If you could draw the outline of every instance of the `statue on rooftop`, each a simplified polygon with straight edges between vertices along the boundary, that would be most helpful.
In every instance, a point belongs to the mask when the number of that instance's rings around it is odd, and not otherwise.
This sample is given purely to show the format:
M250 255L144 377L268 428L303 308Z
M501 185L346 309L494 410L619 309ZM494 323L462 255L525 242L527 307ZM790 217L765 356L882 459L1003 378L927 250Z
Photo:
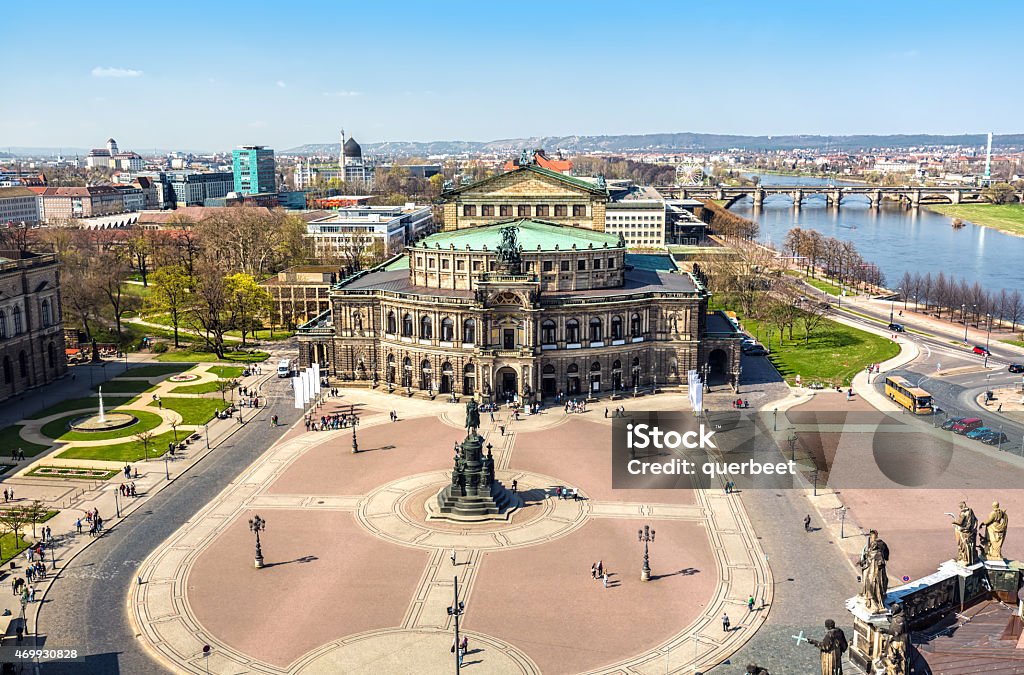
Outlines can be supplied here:
M596 183L598 188L603 189L607 189L607 182L605 176L602 174L598 174Z
M958 549L956 563L966 567L975 564L977 560L976 540L978 528L978 520L975 514L965 501L960 501L960 514L949 514L953 519L952 524L955 534Z
M980 541L986 560L1003 560L1001 549L1004 541L1008 523L1008 517L1005 510L1001 509L998 502L993 502L992 511L986 520L982 521L979 529Z
M513 226L501 228L502 240L496 250L500 262L512 273L518 273L521 266L521 261L520 248L517 235L519 229Z
M884 540L880 539L876 530L870 530L868 541L862 553L862 557L858 565L862 571L862 588L860 594L868 611L874 613L881 613L885 611L884 602L887 594L888 580L886 567L889 556L889 549Z
M528 165L532 163L532 159L526 149L522 149L519 161L519 166L524 166Z
M465 426L469 436L475 436L480 425L480 419L478 407L476 400L472 398L470 398L466 405L466 417Z

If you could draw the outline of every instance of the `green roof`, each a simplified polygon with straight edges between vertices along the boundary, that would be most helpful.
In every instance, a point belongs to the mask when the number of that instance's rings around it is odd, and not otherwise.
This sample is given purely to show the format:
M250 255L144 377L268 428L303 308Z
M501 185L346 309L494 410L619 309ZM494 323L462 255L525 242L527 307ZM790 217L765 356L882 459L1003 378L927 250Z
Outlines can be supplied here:
M403 254L383 263L378 270L383 271L388 271L404 269L409 269L409 263L408 256Z
M524 252L539 250L555 250L556 244L559 250L571 250L574 244L578 250L591 248L603 248L606 244L610 248L619 247L619 240L617 235L581 228L528 219L519 219L504 222L433 234L421 241L415 248L438 248L446 249L453 246L458 250L464 250L468 247L472 250L482 250L484 246L493 251L498 247L502 240L501 230L514 225L518 230L518 241Z
M630 265L636 269L655 271L674 271L679 269L670 256L663 254L650 254L626 253L624 263Z

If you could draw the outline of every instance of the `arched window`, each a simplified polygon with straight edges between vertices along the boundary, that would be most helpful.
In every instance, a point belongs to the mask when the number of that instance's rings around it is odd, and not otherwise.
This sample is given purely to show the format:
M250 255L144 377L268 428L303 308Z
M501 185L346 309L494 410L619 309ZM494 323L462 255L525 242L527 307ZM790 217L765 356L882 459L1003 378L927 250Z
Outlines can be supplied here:
M463 331L463 343L475 343L475 321L472 319L468 319L464 322Z
M8 338L7 316L5 311L0 310L0 338Z
M386 332L390 334L395 334L397 331L397 323L395 313L391 310L387 315L386 325L387 327Z
M432 336L432 324L431 320L429 316L422 316L420 323L420 338L425 339L430 339Z
M47 327L51 325L52 321L51 312L51 307L49 299L43 299L41 307L41 318L43 327Z
M614 340L622 339L623 335L622 326L622 318L617 315L612 317L611 324L611 338Z
M449 317L443 317L441 324L441 340L449 342L453 340L454 336L454 321Z
M13 377L13 371L10 358L4 355L3 362L3 370L4 382L7 384L11 384Z
M541 325L541 343L545 345L556 344L556 325L554 321L550 320L544 320Z
M602 321L597 317L590 319L589 325L590 333L590 342L601 342L603 337L602 330Z
M573 374L578 373L579 369L577 365L578 364L572 363L574 364L570 364L567 370L568 373Z
M390 384L395 382L395 358L394 354L389 354L387 358L386 377L386 382Z
M591 368L590 367L591 372L600 372L601 370L601 364L596 361L592 363Z
M412 377L412 371L411 360L407 357L403 359L403 386L407 387L411 387Z
M28 376L28 361L26 353L23 350L19 352L19 371L20 377L24 378Z
M55 367L55 351L56 353L54 342L50 341L47 347L48 367L52 369Z
M473 363L469 363L464 366L463 373L463 381L462 394L470 396L474 394L475 388L475 367Z
M23 331L22 312L20 306L16 306L13 308L14 330L14 335L20 335Z
M631 322L630 329L631 337L640 337L642 329L642 323L640 315L638 313L634 313L631 317Z
M406 337L412 337L413 333L413 319L411 314L405 314L403 318L403 322L402 335Z
M542 373L547 375L551 375L555 374L555 367L551 364L546 364L543 368Z
M575 319L571 319L566 322L566 342L573 344L578 343L580 338L579 329L579 322Z

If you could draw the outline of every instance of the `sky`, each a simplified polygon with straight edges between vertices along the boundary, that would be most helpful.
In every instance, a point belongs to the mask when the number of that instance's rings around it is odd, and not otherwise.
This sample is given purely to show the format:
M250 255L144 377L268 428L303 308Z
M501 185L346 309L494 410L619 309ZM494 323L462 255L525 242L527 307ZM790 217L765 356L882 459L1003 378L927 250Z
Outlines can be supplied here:
M0 100L0 150L12 146L99 147L112 135L122 149L224 150L243 144L261 144L284 150L301 144L335 142L341 128L361 142L495 139L540 136L698 132L754 135L1023 132L1019 45L1024 2L745 2L552 0L408 2L360 1L214 2L190 0L112 5L54 0L41 9L34 3L6 3L3 11L5 68Z

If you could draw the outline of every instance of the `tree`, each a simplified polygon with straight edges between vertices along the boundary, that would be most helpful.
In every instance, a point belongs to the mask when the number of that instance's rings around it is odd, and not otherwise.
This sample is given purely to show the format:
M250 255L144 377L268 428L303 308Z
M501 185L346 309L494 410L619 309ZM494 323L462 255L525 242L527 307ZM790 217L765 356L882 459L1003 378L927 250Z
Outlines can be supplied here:
M134 262L134 266L138 271L141 277L144 287L148 286L149 266L149 257L153 254L154 248L151 231L140 227L137 227L127 241L127 246L128 252Z
M257 321L269 312L272 300L268 291L259 285L253 277L247 274L238 273L229 276L225 279L231 315L230 323L241 330L242 336L242 346L246 345L246 333L251 331L254 335L261 322Z
M112 309L117 335L120 340L122 334L122 316L128 311L138 305L139 296L123 294L123 285L129 276L130 270L126 252L120 248L108 248L101 251L94 261L98 268L91 277L95 279L98 289Z
M228 209L199 223L196 228L203 242L208 259L220 265L229 273L240 272L261 280L284 263L301 255L303 248L303 237L306 227L302 219L279 210L270 211L264 208L242 207Z
M28 521L28 517L24 508L18 506L0 510L0 524L9 532L13 533L15 537L15 546L19 547L20 535L21 530Z
M230 327L229 302L227 283L219 268L210 262L204 262L196 268L196 277L193 292L193 301L186 314L188 322L201 333L209 349L220 358L224 358L224 335Z
M232 391L237 385L237 380L219 378L216 382L217 390L222 394L222 401L226 402L226 396L227 392Z
M148 448L154 437L153 431L143 431L134 435L135 440L142 443L144 447L144 453L146 461L148 461Z
M152 292L150 296L154 308L167 312L170 316L173 328L175 349L179 347L179 327L183 314L188 306L190 295L189 289L190 278L184 265L172 265L156 270L152 275Z
M24 515L26 520L32 523L33 531L33 538L36 538L36 524L44 520L48 511L44 503L39 500L34 500L24 508Z
M994 204L1005 204L1015 200L1016 196L1013 186L1004 182L999 182L990 185L982 190L982 194L986 200Z

